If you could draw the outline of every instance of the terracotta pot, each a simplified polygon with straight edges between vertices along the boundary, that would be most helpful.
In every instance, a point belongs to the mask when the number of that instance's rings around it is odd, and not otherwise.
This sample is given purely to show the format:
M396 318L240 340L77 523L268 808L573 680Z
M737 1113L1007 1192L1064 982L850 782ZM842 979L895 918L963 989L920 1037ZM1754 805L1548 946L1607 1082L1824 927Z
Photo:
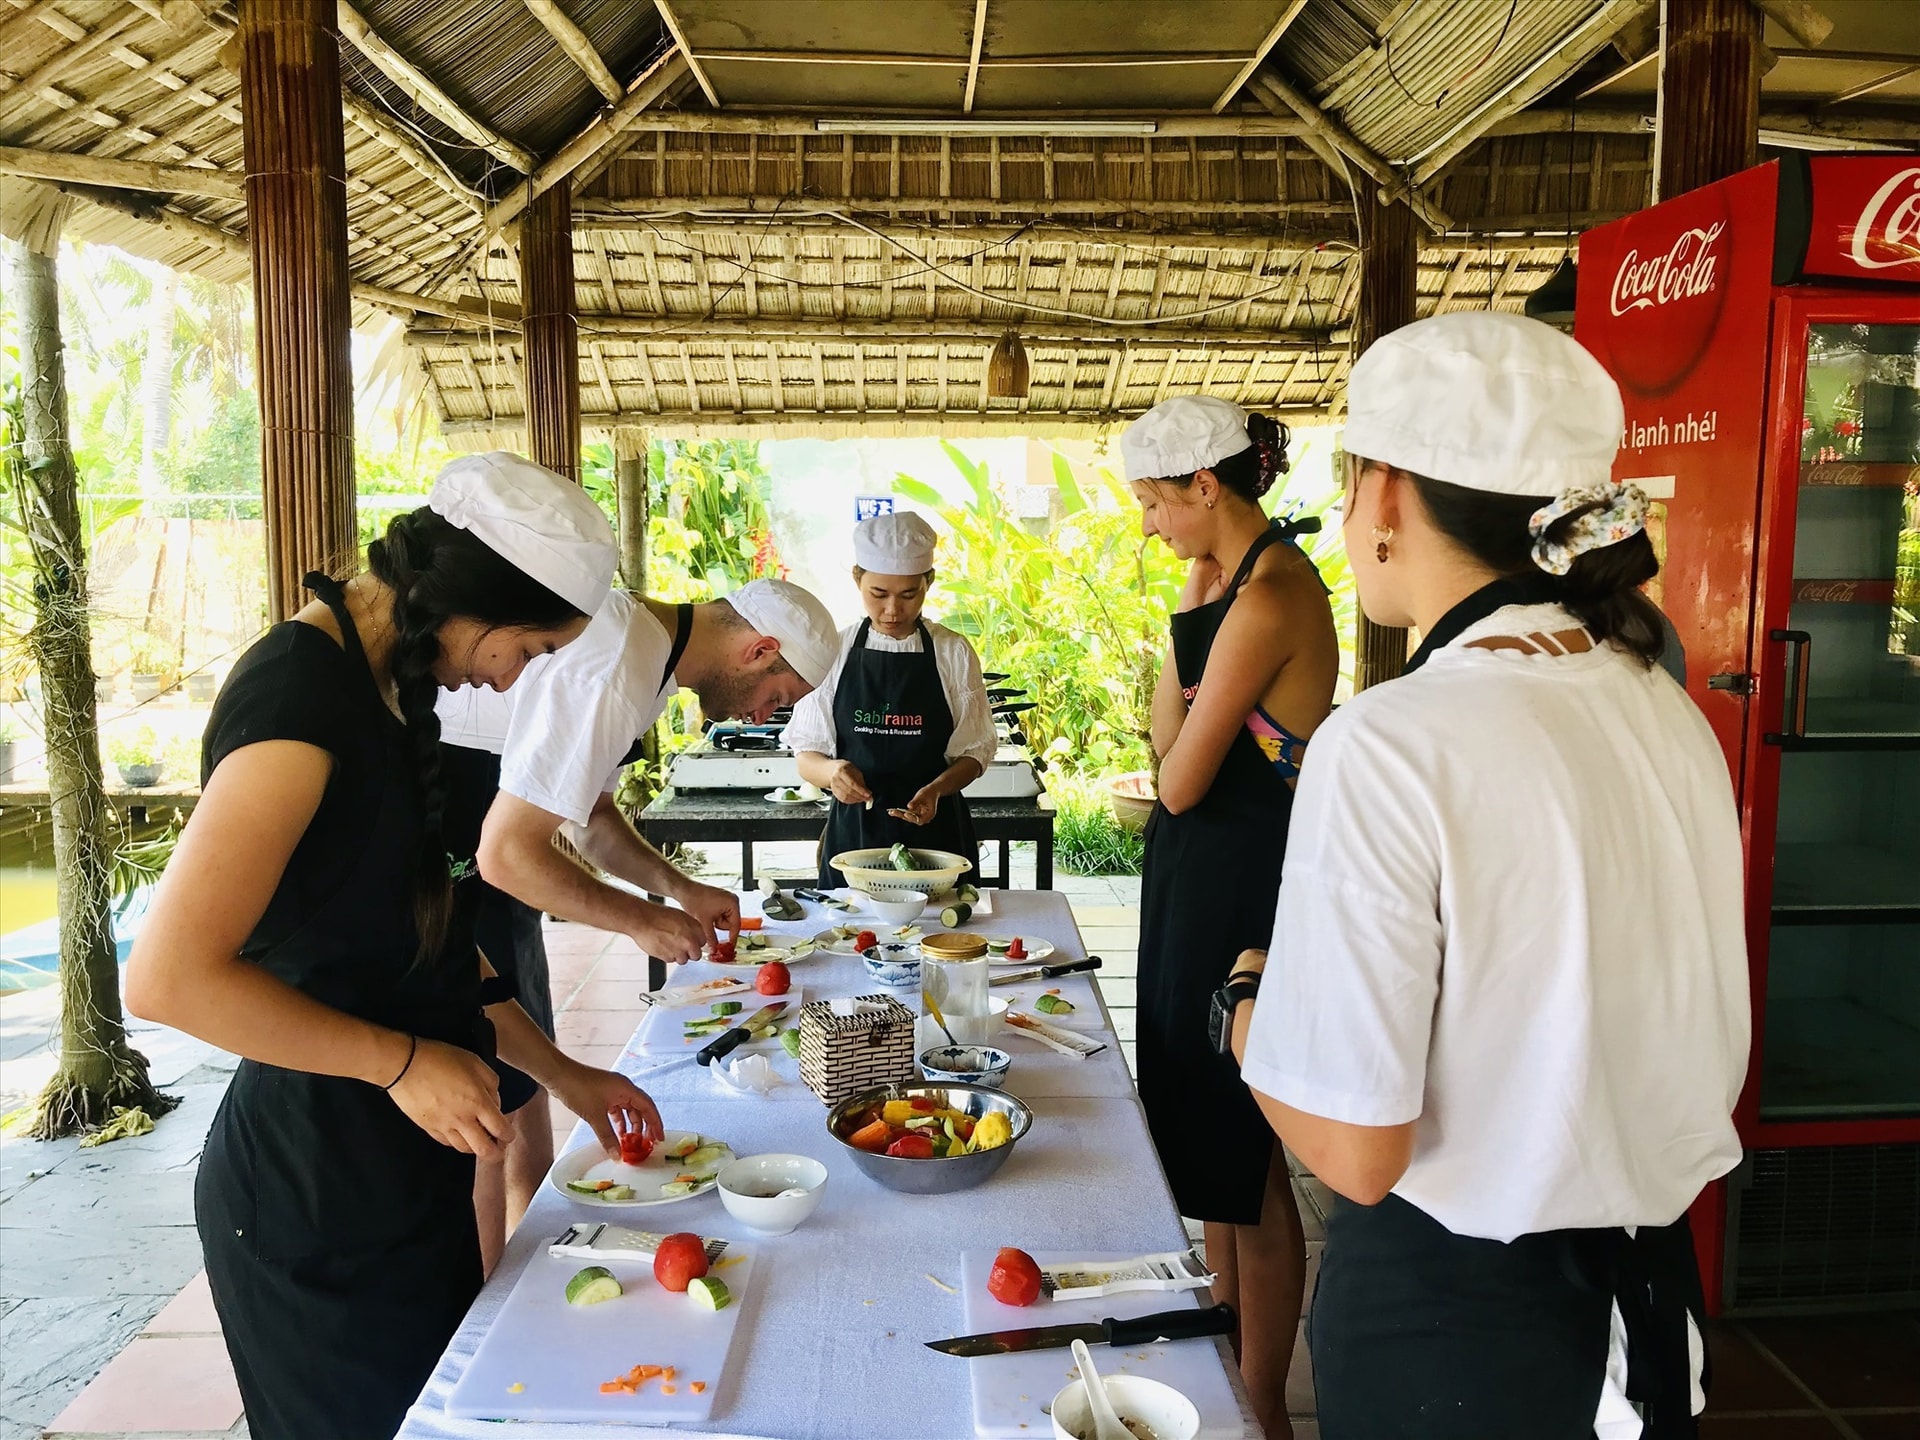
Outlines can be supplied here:
M1137 832L1144 828L1157 800L1151 771L1139 771L1106 778L1101 782L1116 823L1124 829Z

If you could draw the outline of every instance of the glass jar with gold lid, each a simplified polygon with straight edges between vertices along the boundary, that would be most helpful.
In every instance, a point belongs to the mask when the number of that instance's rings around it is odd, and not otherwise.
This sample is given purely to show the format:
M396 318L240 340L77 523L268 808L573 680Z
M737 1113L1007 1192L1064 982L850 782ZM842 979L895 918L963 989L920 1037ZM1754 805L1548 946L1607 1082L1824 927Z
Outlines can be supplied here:
M985 937L967 932L942 932L926 936L920 943L923 959L921 974L923 1009L928 1015L942 1018L957 1044L981 1045L991 1040L988 945ZM943 1043L936 1026L931 1043Z

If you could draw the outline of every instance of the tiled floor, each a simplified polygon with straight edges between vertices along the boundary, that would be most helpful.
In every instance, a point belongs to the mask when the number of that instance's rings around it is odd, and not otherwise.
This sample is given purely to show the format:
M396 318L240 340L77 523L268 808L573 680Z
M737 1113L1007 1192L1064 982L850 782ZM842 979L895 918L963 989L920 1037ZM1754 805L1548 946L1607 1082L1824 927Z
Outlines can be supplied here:
M1708 1336L1717 1379L1701 1434L1707 1440L1920 1440L1920 1315L1714 1323ZM239 1402L202 1275L148 1324L45 1432L66 1440L89 1436L163 1433L178 1440L245 1434ZM582 927L549 924L548 945L558 1030L569 1050L587 1060L611 1065L638 1021L637 997L645 984L645 959L630 939ZM1090 950L1105 959L1100 980L1131 1064L1137 948L1137 883L1061 876L1058 883L1071 899ZM1287 1389L1295 1440L1319 1440L1309 1357L1303 1340L1297 1347ZM1324 1238L1324 1214L1337 1201L1319 1182L1304 1174L1295 1180L1308 1236L1310 1285ZM556 1115L555 1142L565 1141L573 1122ZM724 885L730 878L715 873L705 878Z

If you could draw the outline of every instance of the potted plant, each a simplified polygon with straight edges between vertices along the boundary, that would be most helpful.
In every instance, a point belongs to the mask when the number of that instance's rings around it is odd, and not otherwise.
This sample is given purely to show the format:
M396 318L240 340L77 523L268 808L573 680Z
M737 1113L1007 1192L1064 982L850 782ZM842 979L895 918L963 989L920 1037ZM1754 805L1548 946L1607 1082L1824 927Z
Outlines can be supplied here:
M1143 830L1156 804L1157 796L1152 771L1142 770L1104 777L1101 783L1114 819L1124 829L1136 832Z
M135 702L139 703L155 699L175 681L164 644L154 634L142 631L134 639L132 662L132 688Z
M186 679L186 690L189 701L197 704L210 703L216 698L218 687L217 677L209 668L190 673Z
M114 739L109 748L109 754L123 784L130 788L147 788L159 783L166 769L161 743L150 726L142 726Z

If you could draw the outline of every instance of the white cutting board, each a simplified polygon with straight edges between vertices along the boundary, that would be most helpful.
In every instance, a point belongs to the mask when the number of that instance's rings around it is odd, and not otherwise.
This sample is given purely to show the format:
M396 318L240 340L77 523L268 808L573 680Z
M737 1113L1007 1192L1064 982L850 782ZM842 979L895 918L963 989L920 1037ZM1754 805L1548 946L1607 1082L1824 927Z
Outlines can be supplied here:
M752 1256L731 1245L715 1273L732 1290L734 1302L718 1313L702 1310L688 1295L666 1291L652 1277L651 1264L554 1258L540 1249L520 1277L448 1400L447 1413L454 1418L579 1423L689 1423L707 1421L717 1405L730 1399L725 1359L743 1310L752 1303ZM569 1306L564 1294L567 1281L588 1263L602 1263L622 1282L625 1294L594 1306ZM637 1394L600 1394L600 1383L621 1377L639 1364L676 1367L675 1395L665 1395L658 1378L647 1381ZM691 1381L705 1381L704 1393L694 1394Z
M1026 1440L1052 1433L1047 1408L1056 1394L1076 1376L1072 1353L1065 1348L968 1359L975 1434ZM1202 1440L1241 1440L1248 1434L1214 1337L1119 1350L1098 1343L1090 1348L1101 1373L1127 1373L1162 1381L1186 1395L1200 1412ZM1074 1301L1041 1300L1028 1307L1008 1307L990 1297L986 1287L996 1250L969 1250L962 1256L964 1334L1126 1318L1212 1303L1206 1289L1171 1293L1139 1292ZM1033 1256L1042 1265L1061 1261L1135 1258L1130 1252L1038 1251Z
M630 1048L632 1053L652 1058L697 1054L698 1050L726 1031L717 1030L689 1042L683 1027L687 1021L712 1015L713 1000L703 1000L684 1007L670 1008L654 1005L645 1012ZM796 1027L803 999L803 986L794 983L784 995L768 996L750 990L721 998L739 1002L743 1008L728 1019L734 1023L745 1020L770 1004L784 1002L789 1007L777 1022L781 1029ZM778 1048L778 1036L768 1041L748 1041L736 1050Z

